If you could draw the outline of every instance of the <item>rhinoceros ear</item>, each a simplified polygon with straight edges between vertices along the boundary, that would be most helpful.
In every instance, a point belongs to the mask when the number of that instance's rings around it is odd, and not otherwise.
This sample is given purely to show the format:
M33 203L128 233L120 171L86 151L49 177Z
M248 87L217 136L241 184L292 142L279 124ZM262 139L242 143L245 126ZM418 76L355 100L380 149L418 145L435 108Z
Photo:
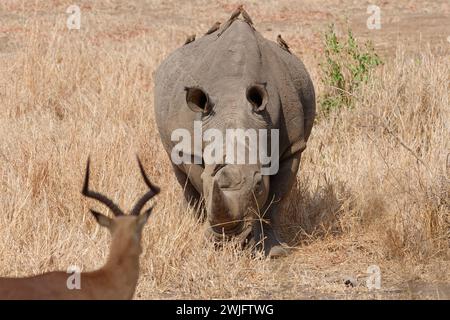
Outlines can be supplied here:
M211 109L212 105L209 98L208 94L201 88L197 87L185 87L186 95L186 102L189 108L195 112L197 112L208 113Z
M266 84L255 84L248 87L246 93L247 100L252 104L254 111L259 112L263 111L266 107L268 100L268 94L266 88Z

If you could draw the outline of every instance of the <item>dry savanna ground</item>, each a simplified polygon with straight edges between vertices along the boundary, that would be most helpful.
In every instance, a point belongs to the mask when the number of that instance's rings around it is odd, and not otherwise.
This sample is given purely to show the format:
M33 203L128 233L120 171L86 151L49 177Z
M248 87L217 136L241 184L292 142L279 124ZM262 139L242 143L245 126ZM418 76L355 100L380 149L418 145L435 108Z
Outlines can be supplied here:
M342 33L349 24L358 39L373 41L384 62L354 95L355 107L333 112L327 117L319 116L303 158L295 187L279 223L284 239L294 248L291 256L273 261L250 255L229 245L217 250L199 232L203 227L188 210L183 209L180 190L158 137L153 116L153 71L168 54L181 45L189 33L204 33L215 20L224 21L238 3L224 1L88 0L1 0L0 6L0 276L21 276L78 265L85 271L102 266L108 254L109 234L95 223L88 210L92 206L104 209L81 196L80 192L87 156L92 156L92 186L110 196L127 209L147 189L139 176L135 153L140 155L152 180L162 187L153 216L144 231L141 275L135 298L281 298L286 299L309 298L440 298L449 299L450 270L449 227L450 130L449 125L450 26L448 1L375 1L382 10L382 30L367 30L365 23L368 1L351 1L243 1L260 32L272 40L280 32L310 71L319 97L323 89L319 64L323 56L322 33L328 23L334 22ZM75 2L82 10L81 30L67 30L65 9ZM381 271L381 289L371 291L366 287L367 267L377 264ZM359 283L354 287L346 287L343 282L349 276Z

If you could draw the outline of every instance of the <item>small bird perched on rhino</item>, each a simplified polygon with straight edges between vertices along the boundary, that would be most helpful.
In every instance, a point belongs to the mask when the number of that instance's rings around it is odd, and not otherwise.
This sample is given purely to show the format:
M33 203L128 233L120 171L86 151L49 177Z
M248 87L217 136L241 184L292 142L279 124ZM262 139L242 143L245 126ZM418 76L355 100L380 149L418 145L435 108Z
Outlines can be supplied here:
M286 42L281 36L280 33L277 37L277 42L281 48L290 53L291 53L290 48Z
M217 37L200 37L195 45L176 50L163 61L155 72L155 117L162 143L171 160L175 175L183 191L186 202L199 208L205 214L207 235L217 241L234 238L271 257L280 257L288 253L275 228L279 215L286 215L288 194L296 180L301 156L306 147L312 128L315 116L315 97L314 86L304 65L294 54L286 55L283 47L265 38L251 26L251 22L238 19L244 7L240 6L232 15ZM211 137L205 138L209 134L214 133L213 140L223 141L231 131L235 133L235 139L244 138L239 145L245 152L243 162L236 161L234 139L230 147L228 139L213 152L217 156L211 161ZM251 159L246 155L256 148L261 156ZM197 129L201 131L200 141ZM252 141L252 136L259 138ZM228 157L230 151L233 157Z
M241 13L242 13L243 9L244 9L242 4L240 5L234 10L229 19L229 21L232 21L238 18Z
M195 41L196 37L196 35L194 34L189 36L188 36L184 44L185 45L186 45L194 41Z
M222 33L226 31L229 27L241 14L243 9L243 5L241 4L233 11L230 17L225 24L222 31L217 34L217 37L219 37L223 34Z
M252 28L254 31L253 22L250 16L244 8L245 7L241 4L235 9L226 23L223 29L217 36L220 37L236 19L242 14L244 21L248 23Z
M241 13L242 11L242 16L247 23L253 28L253 22L251 18L245 9L242 6Z
M220 28L221 22L217 21L218 22L215 22L213 26L204 34L207 35L211 34L215 32Z

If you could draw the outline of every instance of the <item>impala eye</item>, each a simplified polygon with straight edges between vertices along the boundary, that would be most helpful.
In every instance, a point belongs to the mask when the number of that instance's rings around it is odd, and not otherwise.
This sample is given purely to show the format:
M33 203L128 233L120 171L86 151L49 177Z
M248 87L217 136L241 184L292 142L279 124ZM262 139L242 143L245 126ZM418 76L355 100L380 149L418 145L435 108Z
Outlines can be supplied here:
M264 84L258 84L257 85L253 85L248 88L246 94L247 100L251 103L254 108L255 111L261 111L265 109L268 100L268 96L267 91Z
M200 112L205 113L209 112L211 108L209 107L211 106L208 95L202 89L197 87L192 87L194 88L185 88L186 94L186 101L189 108L195 112Z

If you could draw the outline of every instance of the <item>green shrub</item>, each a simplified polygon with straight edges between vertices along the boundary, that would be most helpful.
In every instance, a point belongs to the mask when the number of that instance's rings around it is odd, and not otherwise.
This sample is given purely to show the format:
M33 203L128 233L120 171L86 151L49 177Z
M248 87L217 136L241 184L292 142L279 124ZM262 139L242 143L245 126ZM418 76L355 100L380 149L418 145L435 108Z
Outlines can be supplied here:
M332 110L344 107L352 107L355 91L361 83L366 82L372 69L381 64L381 60L375 52L371 43L367 42L362 45L358 44L349 28L346 38L338 39L334 29L334 25L330 25L324 35L324 40L325 54L324 61L319 65L322 72L322 81L324 85L324 92L319 98L321 112L326 115Z

